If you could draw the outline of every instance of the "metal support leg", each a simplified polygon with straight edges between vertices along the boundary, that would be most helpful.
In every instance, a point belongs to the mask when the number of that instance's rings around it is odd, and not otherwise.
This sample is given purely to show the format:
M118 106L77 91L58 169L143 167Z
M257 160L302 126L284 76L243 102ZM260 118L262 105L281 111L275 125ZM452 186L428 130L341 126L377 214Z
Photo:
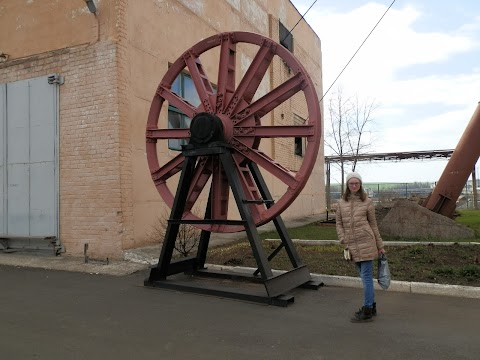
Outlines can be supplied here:
M202 230L201 233L197 253L197 263L198 269L203 269L205 266L205 264L208 248L211 233L210 231ZM211 219L211 191L210 193L205 213L205 220Z
M171 213L167 227L161 253L159 259L158 265L151 270L149 281L164 280L169 274L169 268L174 248L180 225L178 222L173 222L174 219L181 219L185 206L191 181L195 166L196 160L196 156L186 157L186 158L184 163Z
M234 165L234 161L232 156L229 152L220 155L221 162L227 176L240 213L241 218L246 222L245 226L245 230L254 254L262 279L266 280L274 276L269 265L268 260L263 250L261 242L248 205L243 202L245 198L244 192L236 169Z
M280 216L278 216L273 219L274 224L291 262L294 268L296 268L303 265L285 226L284 222ZM269 191L258 167L256 163L250 163L249 166L252 173L254 179L257 184L258 188L263 199L272 199L271 193ZM271 207L273 205L269 202L265 202L267 207ZM279 252L276 251L272 257L272 258Z

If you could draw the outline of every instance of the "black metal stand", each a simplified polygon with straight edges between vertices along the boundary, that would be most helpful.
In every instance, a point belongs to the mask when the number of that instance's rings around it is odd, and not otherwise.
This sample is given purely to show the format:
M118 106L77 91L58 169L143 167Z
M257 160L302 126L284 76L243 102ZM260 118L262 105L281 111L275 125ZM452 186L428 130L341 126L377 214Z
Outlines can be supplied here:
M186 159L184 163L166 232L158 264L151 269L150 276L144 281L145 286L177 290L245 300L281 306L286 306L295 299L288 292L300 286L312 289L317 289L323 284L311 280L309 270L302 263L289 236L282 219L278 215L273 221L281 239L281 244L268 258L264 252L259 235L251 214L249 203L245 198L244 193L229 145L216 143L208 146L187 148L183 152ZM196 224L243 224L258 267L254 274L241 274L228 271L210 271L205 268L205 264L210 236L210 231L202 230L196 256L172 261L172 257L175 243L181 224ZM242 220L217 220L211 219L211 195L207 205L204 220L182 220L182 215L184 211L197 159L200 156L218 156L227 178L233 194ZM293 269L279 275L274 275L268 262L284 247L291 261ZM266 206L270 207L273 201L262 176L256 164L249 164L250 169ZM223 281L220 286L213 281L201 281L206 277L220 278L235 281L238 285L230 286ZM181 273L188 274L188 276L172 276ZM259 286L245 285L247 283L260 285Z

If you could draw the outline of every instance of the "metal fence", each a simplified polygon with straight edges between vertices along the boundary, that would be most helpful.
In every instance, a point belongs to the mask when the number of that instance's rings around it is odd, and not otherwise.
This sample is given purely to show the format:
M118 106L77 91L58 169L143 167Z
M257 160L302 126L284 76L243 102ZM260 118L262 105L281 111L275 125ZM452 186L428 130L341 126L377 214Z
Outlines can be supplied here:
M475 198L473 194L462 194L459 198L458 202L457 203L457 209L480 209L480 196L477 196L476 207L475 204ZM480 194L480 191L478 191L477 194Z
M435 183L365 183L363 186L369 197L373 199L374 203L379 204L387 204L399 199L411 199L415 198L419 199L425 199L433 190L435 186ZM463 190L457 202L457 209L480 209L480 196L477 196L477 203L475 207L474 197L475 199L471 186L466 186ZM332 184L330 187L330 192L327 196L327 208L330 210L335 210L337 201L341 198L342 193L340 184ZM476 193L480 195L480 188Z

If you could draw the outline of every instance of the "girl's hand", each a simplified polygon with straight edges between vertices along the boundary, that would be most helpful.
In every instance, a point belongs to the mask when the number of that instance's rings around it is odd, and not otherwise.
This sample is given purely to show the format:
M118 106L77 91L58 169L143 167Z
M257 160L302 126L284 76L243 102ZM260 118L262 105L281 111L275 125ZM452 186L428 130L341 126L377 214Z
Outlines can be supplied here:
M379 249L378 252L379 255L384 254L385 254L385 250L382 248L383 249Z

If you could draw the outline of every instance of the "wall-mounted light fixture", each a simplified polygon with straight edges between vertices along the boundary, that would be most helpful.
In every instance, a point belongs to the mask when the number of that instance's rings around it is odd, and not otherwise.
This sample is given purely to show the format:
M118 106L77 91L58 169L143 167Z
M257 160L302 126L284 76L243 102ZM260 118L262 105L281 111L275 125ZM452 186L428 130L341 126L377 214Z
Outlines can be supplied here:
M85 0L86 3L88 8L91 13L96 13L97 9L94 1L92 0Z

